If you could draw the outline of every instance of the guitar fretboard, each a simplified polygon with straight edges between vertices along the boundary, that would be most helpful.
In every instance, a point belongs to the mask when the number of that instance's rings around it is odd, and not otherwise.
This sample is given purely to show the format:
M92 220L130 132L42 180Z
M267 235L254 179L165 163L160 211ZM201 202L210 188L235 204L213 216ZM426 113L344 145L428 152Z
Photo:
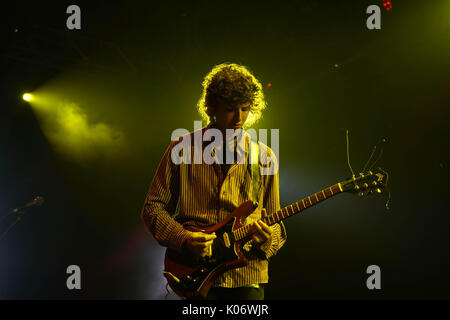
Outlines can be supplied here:
M261 219L269 226L279 222L318 203L323 201L339 193L343 192L343 190L340 183L339 183L332 186L322 190L307 197L299 201L285 207L279 210L274 213L264 217ZM235 240L240 240L252 234L252 223L236 230L233 232Z

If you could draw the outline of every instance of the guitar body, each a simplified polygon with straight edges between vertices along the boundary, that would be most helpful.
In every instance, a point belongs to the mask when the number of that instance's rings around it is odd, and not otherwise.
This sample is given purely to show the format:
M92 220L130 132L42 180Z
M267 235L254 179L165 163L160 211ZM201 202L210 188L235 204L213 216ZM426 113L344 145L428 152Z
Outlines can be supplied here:
M242 253L242 244L246 242L243 240L235 241L232 232L242 227L242 220L253 211L253 205L252 201L245 201L221 222L213 226L203 229L195 227L189 227L185 230L210 234L215 232L217 237L213 242L211 255L201 259L193 257L192 253L188 252L184 252L180 253L170 249L167 249L164 262L164 275L173 291L180 296L190 298L200 296L205 297L217 276L230 269L241 267L247 265L247 260Z

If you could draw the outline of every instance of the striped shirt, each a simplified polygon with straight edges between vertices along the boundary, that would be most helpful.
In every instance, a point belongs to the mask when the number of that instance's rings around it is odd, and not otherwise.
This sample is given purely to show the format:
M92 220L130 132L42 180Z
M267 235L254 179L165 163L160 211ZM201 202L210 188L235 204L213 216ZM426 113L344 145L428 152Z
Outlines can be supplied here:
M214 163L210 164L205 163L204 158L198 165L194 162L175 164L172 160L172 150L187 137L194 142L195 131L170 144L161 161L148 191L142 211L141 217L149 231L160 245L179 251L183 250L183 245L189 236L189 232L182 227L190 224L199 227L207 227L219 223L243 202L252 199L252 181L251 174L248 168L248 139L240 139L239 143L243 148L239 155L244 157L242 162L234 163L229 166L228 171L225 176L214 153ZM286 229L281 221L271 226L272 234L268 241L259 246L255 246L246 254L249 264L243 267L226 271L215 280L214 286L228 287L230 288L268 282L268 260L279 250L286 240ZM279 196L279 176L277 171L274 175L261 175L258 204L258 208L246 218L245 225L262 218L261 209L264 208L268 215L280 209ZM259 141L259 165L260 169L271 160L277 162L269 147ZM192 161L196 146L193 142L190 148ZM202 153L210 142L201 142ZM210 126L201 129L201 136Z

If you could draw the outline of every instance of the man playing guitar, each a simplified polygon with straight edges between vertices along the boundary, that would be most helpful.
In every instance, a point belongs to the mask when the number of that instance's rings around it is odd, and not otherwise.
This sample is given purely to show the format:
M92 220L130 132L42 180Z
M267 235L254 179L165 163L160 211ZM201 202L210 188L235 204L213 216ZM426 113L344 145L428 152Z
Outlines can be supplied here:
M204 79L202 96L198 104L199 112L209 123L206 127L182 137L169 145L159 165L146 197L141 216L148 230L160 245L167 247L173 252L191 256L200 259L210 256L217 234L186 230L191 226L205 228L220 223L243 202L251 200L255 203L255 209L242 221L242 225L251 225L252 235L245 245L243 250L247 262L245 266L228 270L215 277L205 299L264 299L264 284L268 283L268 261L282 247L286 240L286 229L281 221L270 226L260 220L263 216L280 210L279 195L279 179L278 170L272 174L260 175L257 199L253 199L253 182L250 167L249 141L244 134L236 135L229 139L226 133L227 129L242 131L257 120L265 106L261 84L246 67L235 64L221 64L213 68ZM234 163L227 163L225 156L211 164L204 162L174 163L173 158L174 151L184 141L193 141L199 133L203 136L208 129L218 129L224 138L222 145L215 149L213 153L224 152L233 153ZM267 157L276 162L276 157L266 145L259 141L258 168L267 162ZM206 143L202 142L200 154L204 154ZM190 151L194 154L196 145L192 144Z

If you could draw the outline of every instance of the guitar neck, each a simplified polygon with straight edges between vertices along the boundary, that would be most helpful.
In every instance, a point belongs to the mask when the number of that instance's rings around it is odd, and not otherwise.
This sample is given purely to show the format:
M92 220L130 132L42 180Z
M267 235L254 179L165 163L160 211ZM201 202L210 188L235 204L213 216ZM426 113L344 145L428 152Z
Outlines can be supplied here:
M261 219L269 226L279 222L302 211L339 193L343 192L343 189L340 183L337 184L322 190L307 197L301 200L283 208Z
M294 215L299 212L331 197L335 195L345 191L340 182L336 184L323 190L322 190L303 199L297 202L285 207L281 209L276 212L264 217L261 219L269 226L274 224ZM250 236L253 232L251 223L250 225L246 225L232 232L235 240L240 240Z

